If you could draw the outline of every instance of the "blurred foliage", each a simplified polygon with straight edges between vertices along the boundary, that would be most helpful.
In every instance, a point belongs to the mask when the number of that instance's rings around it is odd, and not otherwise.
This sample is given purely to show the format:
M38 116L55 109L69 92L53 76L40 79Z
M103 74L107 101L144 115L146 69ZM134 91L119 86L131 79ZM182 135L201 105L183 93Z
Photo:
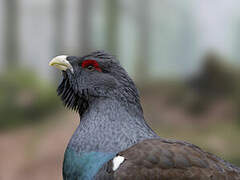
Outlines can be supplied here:
M27 70L12 70L0 75L0 112L1 116L0 121L0 129L10 128L30 123L34 123L38 122L42 120L44 116L48 115L56 111L59 106L60 102L57 98L55 88L45 82L40 80L34 73Z
M227 122L239 120L238 121L240 125L240 67L226 62L230 61L214 53L209 53L202 59L204 60L202 65L198 72L186 80L178 79L173 79L159 80L155 82L151 81L141 87L141 92L148 97L154 96L155 105L152 101L151 104L162 109L167 109L162 113L171 112L170 114L178 113L176 121L186 120L211 122L229 121ZM154 116L150 117L154 119ZM157 121L158 117L155 118Z
M192 84L198 93L202 96L204 96L210 99L228 96L233 94L236 87L236 72L233 67L228 64L224 62L223 58L215 54L211 53L207 55L206 54L201 72L196 77L192 79Z
M200 114L208 109L212 103L218 100L224 100L231 99L235 105L240 103L240 98L238 97L240 94L240 88L239 83L240 77L238 73L239 69L230 64L227 64L223 57L218 56L218 54L210 53L205 56L203 65L199 73L188 81L188 84L190 88L191 100L192 100L190 104L189 109L193 114Z

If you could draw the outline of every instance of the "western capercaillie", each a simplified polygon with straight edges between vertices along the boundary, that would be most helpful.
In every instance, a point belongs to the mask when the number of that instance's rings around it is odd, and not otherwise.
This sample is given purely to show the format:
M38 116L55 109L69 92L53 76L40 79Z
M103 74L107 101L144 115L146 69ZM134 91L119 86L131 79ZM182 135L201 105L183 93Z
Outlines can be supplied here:
M158 136L147 124L144 118L138 92L134 83L127 73L114 57L102 51L97 51L83 57L67 56L57 56L48 64L62 70L63 78L59 86L57 91L66 107L76 110L79 114L81 119L79 125L75 131L67 147L64 158L63 169L63 176L64 180L115 179L167 179L173 180L178 179L240 179L240 169L221 159L212 154L206 152L194 145L186 142L165 139Z

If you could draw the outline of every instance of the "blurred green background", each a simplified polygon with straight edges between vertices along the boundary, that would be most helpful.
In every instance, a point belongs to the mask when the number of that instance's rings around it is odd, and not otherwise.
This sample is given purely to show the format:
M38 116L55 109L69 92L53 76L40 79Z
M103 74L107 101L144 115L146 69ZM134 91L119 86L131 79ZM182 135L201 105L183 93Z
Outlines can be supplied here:
M239 49L240 41L240 2L236 0L198 0L194 1L186 0L130 0L11 0L0 0L0 160L0 179L7 180L19 179L26 180L61 179L61 170L64 151L73 132L79 122L79 118L77 114L63 108L55 91L62 74L53 68L48 67L48 63L54 56L63 54L80 56L95 50L104 50L115 55L133 78L139 88L146 119L153 129L162 137L171 138L188 141L216 154L240 167L240 53Z

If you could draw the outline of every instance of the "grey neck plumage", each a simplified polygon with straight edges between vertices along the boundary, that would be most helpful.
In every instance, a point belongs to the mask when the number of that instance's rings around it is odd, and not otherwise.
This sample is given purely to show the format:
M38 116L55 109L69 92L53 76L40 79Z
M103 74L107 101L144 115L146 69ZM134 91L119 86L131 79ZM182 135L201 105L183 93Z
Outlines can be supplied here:
M68 147L75 150L77 152L118 152L127 148L145 139L156 138L158 137L151 129L146 123L144 119L140 104L136 105L132 104L127 106L122 104L118 99L112 98L105 98L101 97L93 100L90 100L88 109L84 113L81 118L80 123L70 141Z

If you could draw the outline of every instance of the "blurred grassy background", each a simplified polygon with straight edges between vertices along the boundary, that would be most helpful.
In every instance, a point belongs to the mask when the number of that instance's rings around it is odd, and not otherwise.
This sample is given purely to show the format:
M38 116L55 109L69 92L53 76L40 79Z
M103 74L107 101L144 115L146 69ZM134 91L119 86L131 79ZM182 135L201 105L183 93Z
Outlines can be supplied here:
M35 1L27 0L0 0L0 153L0 178L5 180L20 179L26 180L61 179L61 170L64 151L71 136L79 121L78 115L63 108L59 99L56 94L56 90L61 74L48 66L48 61L53 57L60 54L81 55L97 49L102 49L117 56L121 63L133 78L139 87L146 120L160 136L188 141L216 154L233 163L240 166L240 144L238 143L240 135L240 63L239 43L240 4L238 0L205 1L199 0L195 1L183 0L179 2L175 0L153 0L149 1L141 0L48 0Z

